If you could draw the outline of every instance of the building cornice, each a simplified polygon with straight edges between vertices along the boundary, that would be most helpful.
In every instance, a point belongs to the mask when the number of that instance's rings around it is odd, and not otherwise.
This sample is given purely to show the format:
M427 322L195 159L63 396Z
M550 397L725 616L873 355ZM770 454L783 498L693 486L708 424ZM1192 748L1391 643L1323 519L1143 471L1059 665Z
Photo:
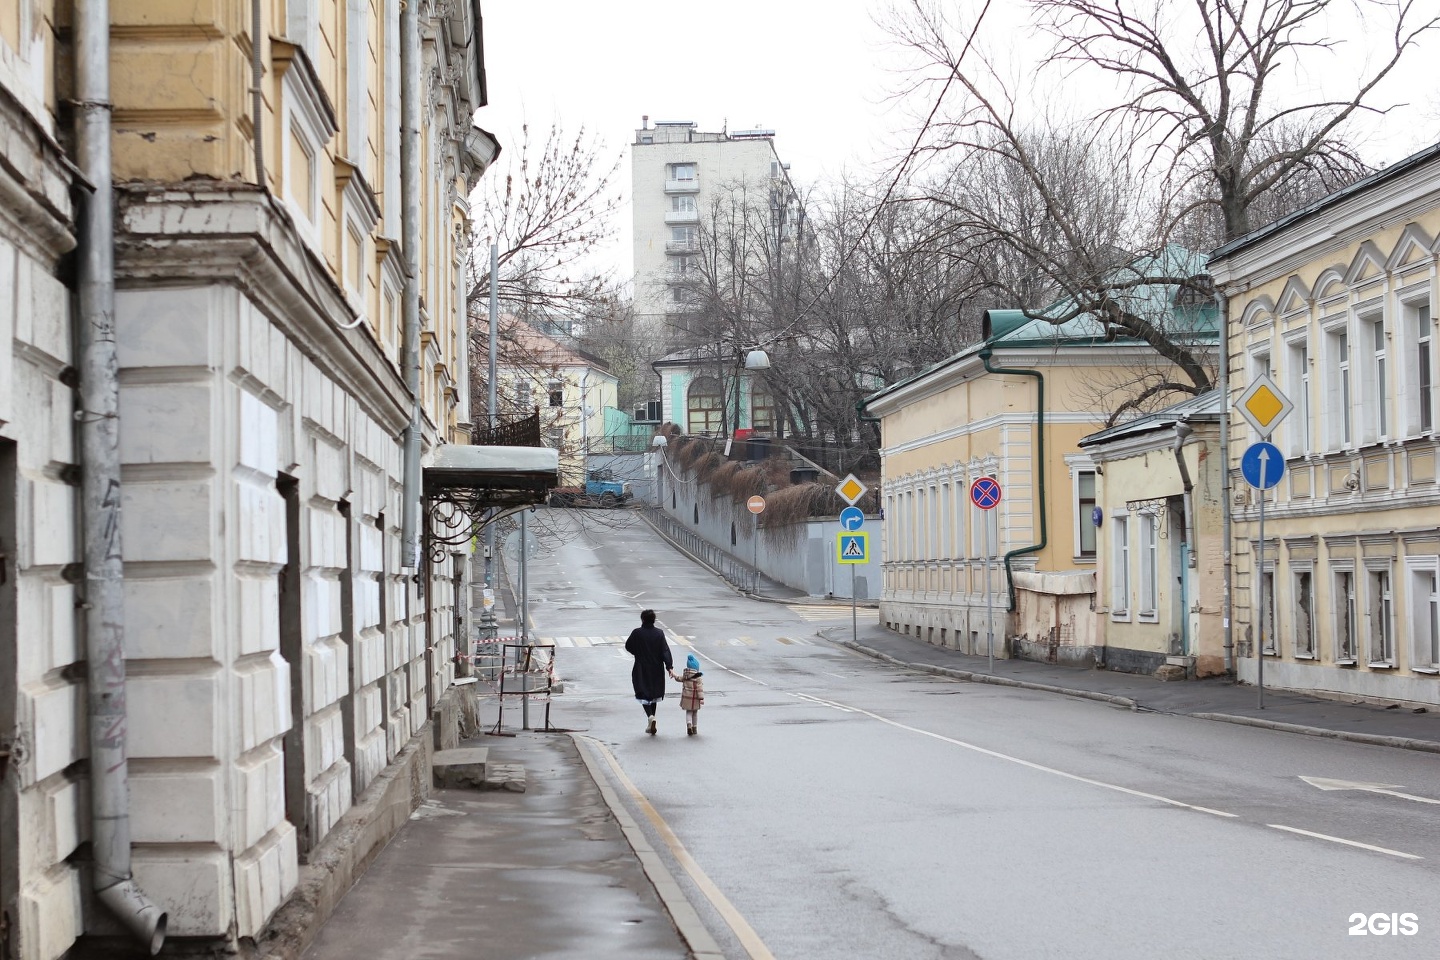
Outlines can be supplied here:
M1248 245L1210 261L1209 270L1216 283L1233 296L1284 277L1331 253L1338 253L1391 226L1405 223L1440 207L1440 170L1434 162L1413 167L1364 191L1354 193Z
M197 281L235 286L267 315L268 319L329 377L346 385L369 416L388 432L397 433L410 421L410 396L394 367L388 362L366 324L341 329L356 317L329 269L308 246L279 202L248 184L220 186L195 185L186 189L117 185L118 208L116 252L117 286L192 285Z
M1007 426L1033 426L1036 421L1035 413L1021 413L1002 414L970 422L880 449L882 458L908 452L934 444ZM1047 412L1045 419L1047 429L1059 425L1097 425L1104 420L1099 413L1085 412L1063 412Z
M8 91L0 86L0 229L8 240L36 259L51 263L75 247L69 192L72 183L83 183L78 170L65 158L63 150Z

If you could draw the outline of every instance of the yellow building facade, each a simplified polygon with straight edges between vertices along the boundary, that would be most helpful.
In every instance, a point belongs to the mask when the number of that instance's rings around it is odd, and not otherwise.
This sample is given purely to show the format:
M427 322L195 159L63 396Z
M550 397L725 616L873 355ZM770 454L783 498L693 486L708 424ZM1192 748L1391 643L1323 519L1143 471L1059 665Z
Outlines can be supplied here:
M1094 528L1097 573L1095 610L1102 647L1095 660L1110 670L1151 674L1170 667L1164 675L1177 679L1226 673L1223 622L1222 449L1219 440L1220 394L1212 391L1086 437L1079 445L1095 467L1097 486L1092 516L1079 519Z
M1437 255L1440 247L1440 148L1429 148L1215 252L1210 271L1227 296L1232 405L1257 375L1268 374L1295 407L1271 438L1285 456L1286 475L1267 497L1264 555L1259 549L1258 494L1239 478L1238 465L1245 448L1259 437L1233 410L1228 461L1234 487L1234 620L1240 678L1256 680L1258 635L1263 622L1266 683L1293 689L1437 704L1440 700L1440 492L1437 478L1435 370Z
M1096 502L1095 461L1079 447L1080 440L1104 427L1106 412L1096 384L1124 381L1150 351L1143 343L1117 341L1086 316L1057 326L1010 311L988 311L982 341L927 371L867 398L866 412L881 419L885 536L881 549L883 581L879 620L894 630L966 652L1091 664L1102 643L1094 607L1097 555L1091 512ZM970 486L981 476L998 480L1003 498L996 509L982 511L970 498Z

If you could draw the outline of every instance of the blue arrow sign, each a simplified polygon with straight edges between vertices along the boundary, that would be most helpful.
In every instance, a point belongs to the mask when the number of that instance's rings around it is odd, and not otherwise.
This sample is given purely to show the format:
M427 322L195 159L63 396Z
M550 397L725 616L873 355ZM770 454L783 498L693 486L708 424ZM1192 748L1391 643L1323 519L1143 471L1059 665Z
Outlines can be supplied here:
M1241 460L1241 471L1244 478L1252 487L1261 490L1267 490L1275 486L1283 476L1285 471L1285 462L1282 452L1273 444L1264 441L1251 444L1245 451Z
M850 506L843 509L839 515L839 521L843 528L848 531L857 531L863 526L864 518L863 511L857 507Z
M970 497L975 506L983 510L993 509L999 504L1002 498L1001 488L997 480L991 477L980 477L973 482L970 488Z

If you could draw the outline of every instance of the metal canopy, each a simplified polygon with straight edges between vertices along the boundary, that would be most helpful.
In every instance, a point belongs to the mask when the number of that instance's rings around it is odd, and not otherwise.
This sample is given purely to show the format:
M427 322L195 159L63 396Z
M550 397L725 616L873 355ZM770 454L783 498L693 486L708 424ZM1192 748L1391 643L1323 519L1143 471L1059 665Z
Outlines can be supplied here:
M436 449L422 468L422 487L428 521L426 533L431 559L436 562L443 561L447 547L463 545L502 511L543 503L550 489L558 485L558 451L546 447L449 444Z

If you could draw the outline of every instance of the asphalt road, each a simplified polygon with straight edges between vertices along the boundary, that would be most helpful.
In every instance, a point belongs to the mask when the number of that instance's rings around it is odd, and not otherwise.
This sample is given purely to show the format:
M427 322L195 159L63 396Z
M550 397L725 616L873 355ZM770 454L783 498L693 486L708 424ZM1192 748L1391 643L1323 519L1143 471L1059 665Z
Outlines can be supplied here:
M630 801L727 956L820 960L840 958L1106 958L1440 958L1440 802L1440 769L1434 756L1116 708L1063 697L906 673L815 637L817 626L849 621L849 608L750 601L677 552L631 514L542 511L533 519L541 549L530 561L532 633L555 644L566 691L554 699L554 723L583 730L610 751L634 788ZM693 649L705 664L707 700L698 737L686 738L677 687L660 709L660 735L650 738L629 687L630 659L621 645L643 607L655 608L679 662ZM1388 784L1413 797L1317 789L1301 777ZM1377 935L1369 916L1414 913L1417 933Z

